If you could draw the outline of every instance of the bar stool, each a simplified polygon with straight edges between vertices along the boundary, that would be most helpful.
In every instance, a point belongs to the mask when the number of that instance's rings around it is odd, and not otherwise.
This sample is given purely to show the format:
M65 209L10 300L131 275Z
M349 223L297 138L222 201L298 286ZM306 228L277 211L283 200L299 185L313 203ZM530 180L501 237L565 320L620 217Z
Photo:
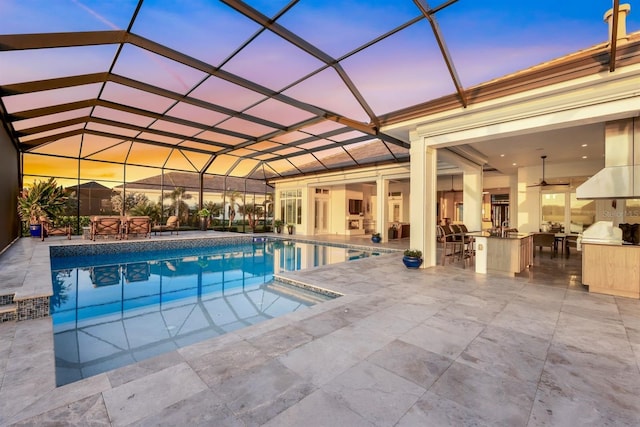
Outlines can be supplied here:
M467 233L469 232L467 227L463 224L459 224L463 238L464 246L464 257L465 261L469 260L470 264L474 262L475 252L475 238L472 236L468 236Z
M451 256L450 261L453 262L454 258L462 255L463 249L463 242L460 235L456 235L449 225L438 225L437 236L442 249L441 250L441 262L444 267L447 256Z

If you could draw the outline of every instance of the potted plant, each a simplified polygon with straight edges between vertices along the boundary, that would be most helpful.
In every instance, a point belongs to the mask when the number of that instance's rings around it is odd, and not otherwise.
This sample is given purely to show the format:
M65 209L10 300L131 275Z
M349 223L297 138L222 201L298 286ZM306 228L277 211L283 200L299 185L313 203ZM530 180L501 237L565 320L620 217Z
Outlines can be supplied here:
M288 234L292 235L294 231L295 225L292 223L288 223L287 226Z
M420 250L412 249L406 249L404 252L403 262L407 268L419 268L423 261L422 257L422 253Z
M53 177L46 181L35 181L31 187L23 189L18 197L17 206L18 213L23 222L29 221L30 233L32 237L41 237L41 229L40 218L45 217L52 220L61 214L67 203L68 199L62 186L57 186L56 182Z
M380 243L381 241L381 234L379 233L373 233L371 237L372 242L375 243Z
M208 226L208 220L210 216L210 211L206 208L204 208L197 212L197 213L200 218L200 230L205 231L207 230Z
M283 221L278 219L275 219L273 225L274 223L274 228L277 233L281 233L282 231Z

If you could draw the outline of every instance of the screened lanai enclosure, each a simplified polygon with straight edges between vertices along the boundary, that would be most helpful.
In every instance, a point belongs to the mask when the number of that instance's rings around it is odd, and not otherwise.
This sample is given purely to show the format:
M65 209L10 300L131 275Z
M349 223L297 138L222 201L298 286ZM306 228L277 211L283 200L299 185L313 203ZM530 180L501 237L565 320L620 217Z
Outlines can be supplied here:
M245 227L248 213L268 227L277 205L273 184L278 178L409 160L409 133L385 131L385 126L444 108L464 108L474 100L469 91L477 85L605 40L601 22L602 13L613 4L608 0L584 2L525 2L448 0L436 2L421 0L354 1L276 0L262 1L82 0L4 0L0 6L0 112L2 119L3 174L19 176L5 181L2 202L14 204L18 189L52 176L73 195L69 211L78 231L86 215L131 212L153 215L160 223L169 215L180 215L183 224L195 224L195 212L207 206L217 227Z

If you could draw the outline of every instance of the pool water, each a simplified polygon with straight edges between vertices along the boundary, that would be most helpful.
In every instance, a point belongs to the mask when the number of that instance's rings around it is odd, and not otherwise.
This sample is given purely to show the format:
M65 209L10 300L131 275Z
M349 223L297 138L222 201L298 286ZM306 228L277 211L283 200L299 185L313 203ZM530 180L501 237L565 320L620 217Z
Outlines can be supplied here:
M372 256L376 254L352 249L287 241L268 241L257 243L183 250L115 255L51 258L54 294L51 298L57 385L63 385L257 323L309 307L333 297L272 281L274 273L296 270Z

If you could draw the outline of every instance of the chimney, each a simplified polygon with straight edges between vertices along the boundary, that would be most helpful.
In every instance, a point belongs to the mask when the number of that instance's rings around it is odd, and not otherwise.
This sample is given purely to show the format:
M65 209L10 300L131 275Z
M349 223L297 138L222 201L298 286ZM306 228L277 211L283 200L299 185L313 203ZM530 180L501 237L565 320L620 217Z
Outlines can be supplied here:
M630 4L620 4L618 9L617 26L616 37L617 43L623 43L628 41L628 35L626 31L626 17L630 11ZM608 39L610 43L613 30L613 19L614 9L612 8L607 11L604 15L604 21L608 23L609 29L609 37Z

